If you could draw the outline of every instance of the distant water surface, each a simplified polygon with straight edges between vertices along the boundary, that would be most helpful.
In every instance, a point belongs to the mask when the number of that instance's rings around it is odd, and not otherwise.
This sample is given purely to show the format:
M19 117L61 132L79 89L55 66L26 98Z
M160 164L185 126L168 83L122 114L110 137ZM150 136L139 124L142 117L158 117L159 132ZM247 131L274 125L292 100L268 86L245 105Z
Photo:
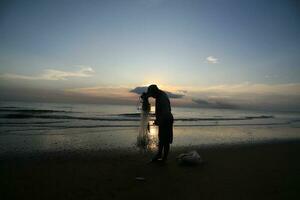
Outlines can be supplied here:
M44 103L0 102L0 153L15 152L52 151L91 149L95 150L102 149L124 147L128 148L135 147L136 139L138 132L140 116L140 112L136 106L112 105L62 104ZM300 113L278 112L265 112L223 109L183 108L174 107L172 111L175 119L174 126L174 146L197 145L226 144L229 143L245 143L276 140L288 140L299 139ZM151 126L150 131L150 136L153 142L151 148L155 148L155 144L157 141L157 126ZM153 112L151 119L154 119Z

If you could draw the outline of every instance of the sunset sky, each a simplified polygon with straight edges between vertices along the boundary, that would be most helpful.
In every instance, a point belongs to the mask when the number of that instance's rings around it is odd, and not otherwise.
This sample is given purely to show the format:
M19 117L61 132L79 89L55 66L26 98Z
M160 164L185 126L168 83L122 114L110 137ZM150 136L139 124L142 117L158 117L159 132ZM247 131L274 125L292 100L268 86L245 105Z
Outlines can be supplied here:
M29 1L0 1L0 86L1 100L95 103L136 104L138 95L148 84L155 83L164 90L168 91L175 106L193 106L223 108L275 109L280 110L300 110L300 1L286 0L165 0L104 0L93 1L73 0Z

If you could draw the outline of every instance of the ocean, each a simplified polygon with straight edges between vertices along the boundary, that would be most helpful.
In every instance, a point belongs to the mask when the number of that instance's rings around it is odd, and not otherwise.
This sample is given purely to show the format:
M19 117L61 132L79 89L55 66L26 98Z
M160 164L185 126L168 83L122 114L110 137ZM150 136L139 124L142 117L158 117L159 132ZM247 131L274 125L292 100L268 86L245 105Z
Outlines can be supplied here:
M140 122L140 111L138 106L116 105L73 104L40 103L10 102L0 102L0 154L11 153L37 152L52 151L73 151L107 149L122 148L129 148L133 150L138 150L136 143ZM201 146L247 143L270 142L284 140L296 140L300 139L300 113L294 112L276 112L224 109L192 108L174 107L172 111L175 120L174 125L174 141L172 146L190 146L194 145ZM150 129L149 136L152 142L149 145L149 150L155 150L157 141L157 127L152 125L154 117L154 108L152 108L150 120Z

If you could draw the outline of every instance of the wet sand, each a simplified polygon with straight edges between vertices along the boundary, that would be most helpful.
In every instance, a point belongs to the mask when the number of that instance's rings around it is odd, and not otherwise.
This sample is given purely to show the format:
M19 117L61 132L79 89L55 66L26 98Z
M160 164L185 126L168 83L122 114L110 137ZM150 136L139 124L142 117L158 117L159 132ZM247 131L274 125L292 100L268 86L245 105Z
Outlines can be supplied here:
M279 143L242 145L215 146L203 148L197 147L179 147L171 149L171 153L167 164L147 164L151 157L149 153L145 154L122 149L110 151L68 152L58 152L29 155L8 155L0 157L0 199L78 199L232 199L298 199L300 195L300 163L299 159L300 147L300 141ZM176 156L180 153L185 152L196 148L205 161L203 166L181 166L176 163ZM136 177L143 177L145 180L136 180Z

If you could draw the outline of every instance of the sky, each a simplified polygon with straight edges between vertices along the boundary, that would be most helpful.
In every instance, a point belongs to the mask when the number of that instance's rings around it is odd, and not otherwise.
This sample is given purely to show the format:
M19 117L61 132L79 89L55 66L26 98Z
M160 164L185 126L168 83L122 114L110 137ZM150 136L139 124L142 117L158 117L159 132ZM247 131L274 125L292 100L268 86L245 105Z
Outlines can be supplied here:
M223 108L244 108L257 109L300 110L300 3L296 0L147 0L105 0L101 1L67 0L11 1L1 0L0 5L0 84L1 100L96 103L135 104L139 94L148 85L154 83L170 94L173 106L193 106Z

